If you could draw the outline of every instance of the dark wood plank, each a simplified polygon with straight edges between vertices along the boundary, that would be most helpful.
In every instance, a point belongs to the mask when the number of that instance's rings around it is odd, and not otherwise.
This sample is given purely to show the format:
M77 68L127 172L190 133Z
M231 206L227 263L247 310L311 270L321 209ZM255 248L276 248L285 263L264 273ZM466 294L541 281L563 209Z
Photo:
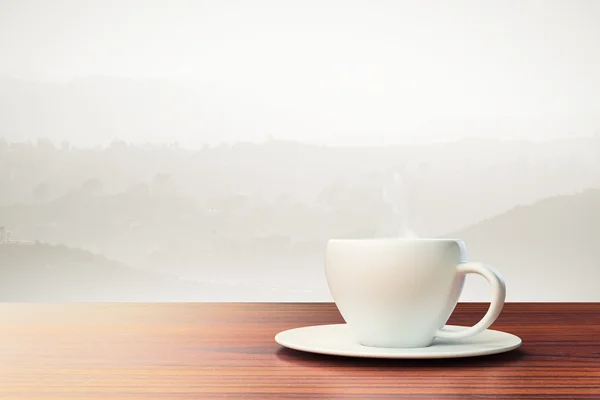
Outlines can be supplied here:
M500 355L452 360L373 360L314 355L281 348L272 340L275 334L285 329L301 326L343 322L333 304L261 304L185 303L178 304L0 304L0 399L153 399L367 399L407 398L424 399L523 399L600 398L600 303L579 304L573 303L508 303L493 328L515 333L525 341L520 349ZM474 324L485 311L486 304L464 303L459 305L450 322L454 324Z

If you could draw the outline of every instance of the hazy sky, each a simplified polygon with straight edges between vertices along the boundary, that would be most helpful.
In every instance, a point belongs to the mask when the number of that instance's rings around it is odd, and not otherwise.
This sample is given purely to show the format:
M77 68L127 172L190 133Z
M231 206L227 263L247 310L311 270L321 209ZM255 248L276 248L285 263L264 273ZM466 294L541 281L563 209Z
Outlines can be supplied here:
M310 1L252 0L246 1L120 0L114 1L60 0L0 0L0 75L36 80L63 80L97 74L124 77L153 77L192 80L211 85L219 90L279 116L277 128L283 132L292 127L314 141L332 141L345 132L348 143L367 137L370 131L381 132L380 142L389 132L411 131L465 119L487 123L504 117L545 121L550 128L558 118L572 116L600 123L600 1L551 0L441 1ZM537 128L530 131L532 139L557 133ZM309 137L315 126L322 126L331 136ZM430 140L444 139L442 131L437 137L434 129L428 133Z

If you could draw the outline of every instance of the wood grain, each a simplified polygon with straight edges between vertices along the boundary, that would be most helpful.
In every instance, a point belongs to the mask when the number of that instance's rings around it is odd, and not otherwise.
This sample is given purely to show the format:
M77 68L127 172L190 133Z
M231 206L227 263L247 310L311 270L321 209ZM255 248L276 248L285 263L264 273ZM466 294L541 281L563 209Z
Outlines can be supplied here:
M600 398L600 303L508 303L493 328L518 334L524 340L521 349L499 355L451 360L383 360L355 359L307 354L281 348L272 339L281 330L300 326L343 322L333 304L193 303L151 304L0 304L0 399L35 399L54 400L77 399L186 399L379 399L398 398L421 399L553 399ZM487 304L461 303L449 323L463 325L474 324L485 312Z

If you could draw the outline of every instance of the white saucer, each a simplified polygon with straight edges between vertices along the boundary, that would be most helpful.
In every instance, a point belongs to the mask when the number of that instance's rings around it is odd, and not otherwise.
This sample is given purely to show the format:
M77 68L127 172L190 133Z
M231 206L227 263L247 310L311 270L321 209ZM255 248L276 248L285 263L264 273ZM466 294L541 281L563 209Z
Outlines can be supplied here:
M275 337L275 341L282 346L301 351L321 354L352 357L377 358L415 359L448 358L454 358L480 356L506 352L518 348L523 341L518 337L508 333L489 329L471 338L450 340L446 339L435 339L431 346L420 348L385 348L369 347L360 345L346 324L312 326L292 329L278 333ZM454 330L467 329L465 327L446 325L443 329Z

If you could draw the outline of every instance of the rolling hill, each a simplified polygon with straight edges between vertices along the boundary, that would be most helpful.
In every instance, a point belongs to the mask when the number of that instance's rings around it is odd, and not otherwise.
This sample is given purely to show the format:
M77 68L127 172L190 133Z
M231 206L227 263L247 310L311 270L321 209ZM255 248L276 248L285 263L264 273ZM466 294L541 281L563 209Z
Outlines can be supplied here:
M480 261L493 265L504 275L507 285L507 302L512 299L511 293L519 293L519 301L600 301L600 259L598 249L600 245L600 190L588 190L574 195L552 197L526 206L517 207L507 212L469 227L443 236L448 237L459 238L465 241L469 260ZM475 284L478 290L473 290L470 279L465 290L469 295L477 293L477 297L489 298L487 284L481 279L481 285Z
M0 244L0 301L20 302L105 301L159 301L171 298L181 300L197 297L203 289L200 285L166 278L156 274L135 270L97 255L81 250L58 245L5 243Z
M227 286L181 280L146 271L134 269L83 250L70 248L63 245L0 243L0 302L102 302L209 301L234 301L244 295L242 290L234 285ZM265 295L268 301L268 294L285 300L288 295L285 291L271 291Z

